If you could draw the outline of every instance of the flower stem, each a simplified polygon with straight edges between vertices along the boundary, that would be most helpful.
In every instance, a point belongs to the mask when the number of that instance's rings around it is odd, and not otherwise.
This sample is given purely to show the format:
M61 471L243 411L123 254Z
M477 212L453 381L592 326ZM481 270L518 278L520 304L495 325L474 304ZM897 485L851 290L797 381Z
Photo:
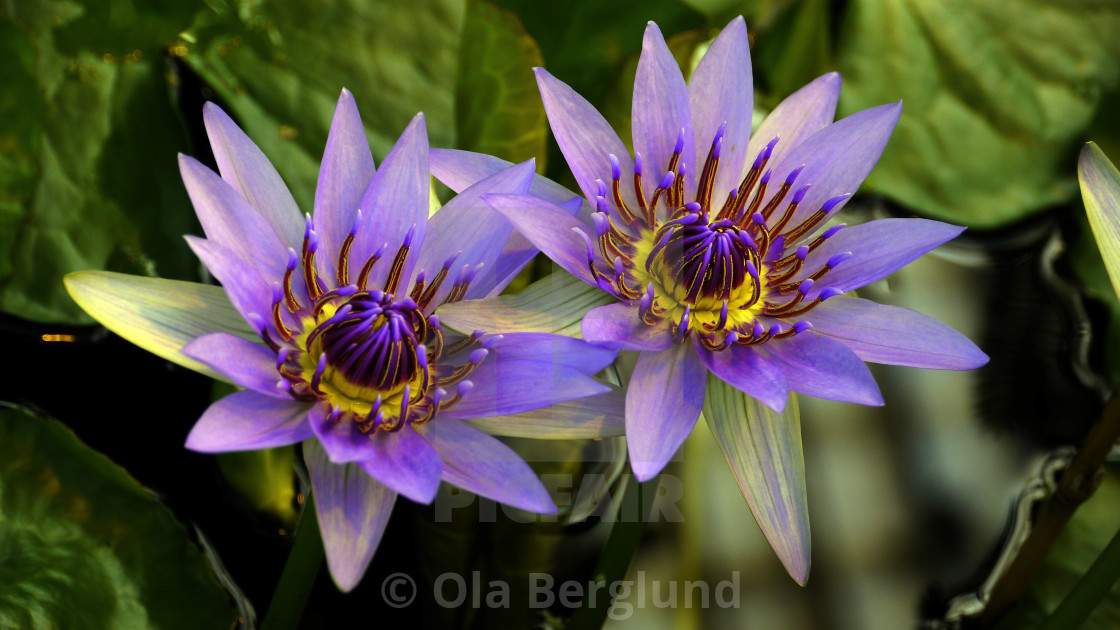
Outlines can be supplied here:
M1120 529L1106 547L1057 608L1038 630L1066 630L1080 627L1111 588L1120 577Z
M593 580L608 588L593 587L590 593L598 593L600 597L587 597L581 607L564 626L565 630L597 630L602 627L614 598L609 586L624 579L637 550L646 523L649 519L655 502L660 474L640 484L633 476L628 476L626 489L619 508L617 520L612 529L593 575Z
M261 625L261 630L285 630L298 628L306 604L322 563L324 555L323 545L312 496L309 490L300 524L295 536L295 540L270 604Z
M1011 564L1000 579L993 587L984 610L980 617L982 627L992 627L999 618L1025 594L1054 543L1080 504L1093 495L1103 477L1103 464L1109 452L1120 436L1120 387L1116 387L1097 422L1092 426L1081 447L1063 474L1054 494L1043 507L1030 533Z

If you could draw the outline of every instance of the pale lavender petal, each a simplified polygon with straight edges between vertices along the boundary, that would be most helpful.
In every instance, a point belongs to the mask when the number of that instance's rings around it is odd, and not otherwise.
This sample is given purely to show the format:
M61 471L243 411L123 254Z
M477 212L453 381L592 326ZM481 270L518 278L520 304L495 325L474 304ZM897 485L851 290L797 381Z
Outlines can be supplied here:
M788 152L833 122L842 82L839 73L832 72L819 77L783 100L765 119L751 137L747 153L748 159L752 161L765 146L776 137L780 138L771 155L770 164L775 165ZM747 161L746 167L753 162Z
M551 514L557 511L547 491L535 473L514 451L494 438L462 422L441 415L437 419L417 426L415 430L437 449L443 460L442 480L481 496L515 507L537 513Z
M661 471L692 431L702 409L707 372L689 343L681 343L662 351L641 353L631 378L626 397L626 434L632 470L640 481L648 480Z
M625 391L618 387L612 387L609 392L512 415L463 419L469 424L493 435L542 439L587 439L622 436L625 431L624 409Z
M314 435L307 421L309 404L290 399L283 400L246 390L225 396L211 405L193 427L186 441L186 448L206 453L253 450L283 446L303 441Z
M438 179L458 194L483 179L514 166L511 162L490 155L460 150L432 148L429 155L431 173ZM534 175L528 191L530 195L538 197L559 205L569 202L577 195L566 188L540 175Z
M783 413L788 397L788 385L787 380L779 368L762 358L754 348L733 344L721 351L711 351L696 341L694 345L702 363L717 377L732 386L754 397L778 413Z
M221 282L226 293L235 307L248 321L248 316L253 313L262 316L266 321L270 321L272 289L258 271L237 257L234 252L212 240L203 239L190 235L185 235L187 243L213 276Z
M836 254L851 252L853 256L839 264L823 276L814 286L815 292L832 287L847 292L859 288L883 278L920 257L934 248L958 236L965 228L927 219L896 218L876 220L842 229L808 257L802 275L806 275L818 269Z
M573 230L578 228L590 237L595 233L593 228L580 222L561 208L547 201L526 195L500 195L488 194L483 197L484 201L504 217L523 235L543 253L566 270L589 284L596 286L590 272L586 242Z
M629 152L610 125L596 109L581 96L564 83L556 79L543 68L535 68L535 72L545 109L555 138L584 196L589 200L593 200L597 194L595 179L610 180L611 166L608 156L612 154L617 157L624 177L633 173L634 164ZM631 207L636 207L637 200L631 186L622 186L624 198ZM675 135L668 142L675 142Z
M350 277L355 278L368 258L384 245L388 245L382 258L372 270L370 287L382 287L394 258L409 232L413 230L413 238L400 278L400 286L407 286L419 251L422 247L429 213L429 194L428 141L424 115L417 113L374 175L361 200L362 222L350 252Z
M583 341L564 336L541 333L508 333L491 345L489 355L467 378L475 385L457 404L439 413L441 417L466 418L514 414L610 391L609 387L588 376L603 369L615 359L616 351L591 345Z
M642 156L654 182L667 171L678 136L684 130L683 149L680 160L689 169L686 174L687 181L694 182L696 174L696 146L694 142L688 90L679 67L667 46L657 25L650 21L645 31L642 51L636 71L632 109L632 128L634 149Z
M714 198L720 201L729 190L737 187L746 161L753 158L748 152L753 110L753 80L747 31L744 19L740 16L732 20L712 43L697 66L689 81L688 88L698 170L702 168L720 125L725 125L718 172L715 179Z
M570 274L559 272L540 279L518 293L480 300L467 300L440 306L438 313L442 325L467 334L476 330L491 330L504 332L545 332L577 337L581 334L581 319L594 307L617 302L615 297Z
M332 462L339 464L359 461L370 458L375 454L370 436L359 431L353 421L344 418L334 420L330 419L330 408L325 404L316 404L308 414L308 421L314 433L322 444Z
M653 327L645 323L638 317L638 306L620 302L593 308L587 312L582 321L582 338L591 343L618 350L651 351L663 350L671 346L674 342L667 325L662 323Z
M331 463L326 453L315 439L304 443L303 454L310 474L327 563L332 577L341 591L348 592L357 586L367 568L385 530L397 495L390 489L373 478L356 464L339 465Z
M442 465L439 453L409 425L397 432L379 431L372 439L374 456L359 463L365 471L393 490L418 503L432 503L437 493L442 475Z
M338 101L330 129L319 174L314 207L314 218L321 245L317 259L323 268L334 268L342 245L353 225L357 209L375 172L375 165L357 106L352 94L344 87Z
M704 413L709 425L760 528L790 575L802 586L807 582L810 566L810 534L807 501L805 466L800 430L798 406L795 396L785 408L785 413L777 414L742 392L715 378L709 378Z
M513 233L513 226L500 214L487 205L480 197L485 193L526 194L534 172L534 160L529 161L499 172L473 185L452 199L429 219L427 233L416 267L417 271L424 271L428 282L436 276L450 257L457 256L447 278L433 300L432 305L439 304L450 291L460 269L465 265L474 266L482 264L481 270L470 283L467 299L486 295L500 279L496 263L504 246ZM509 270L500 270L503 276Z
M805 317L813 323L813 330L836 339L854 351L862 360L878 363L934 369L968 370L987 364L989 357L963 335L932 318L912 310L895 306L883 305L859 298L835 297L821 304Z
M789 390L819 398L877 406L883 404L882 396L868 368L853 351L839 341L808 331L786 339L776 340L760 346L758 351L764 358L778 367L787 378Z
M208 103L203 108L204 121L216 161L223 179L256 209L286 247L297 247L302 241L304 230L304 221L295 201L285 184L269 160L238 126L216 104Z
M902 103L898 102L866 109L855 113L821 130L790 151L774 164L772 181L783 183L791 171L805 165L795 182L798 188L807 184L811 186L793 216L790 225L796 225L821 208L826 201L838 195L854 193L874 167L887 143L902 111ZM842 200L832 211L837 211L845 204ZM767 196L772 198L776 185ZM775 222L782 213L774 213Z
M288 260L287 248L261 215L235 190L208 168L189 156L179 155L179 163L183 180L206 236L234 252L247 263L255 266L262 274L271 277L282 273Z
M182 351L185 355L201 362L224 375L236 385L288 401L292 400L287 387L281 389L276 386L281 379L276 366L276 354L269 348L262 345L228 333L216 332L196 338L183 347Z

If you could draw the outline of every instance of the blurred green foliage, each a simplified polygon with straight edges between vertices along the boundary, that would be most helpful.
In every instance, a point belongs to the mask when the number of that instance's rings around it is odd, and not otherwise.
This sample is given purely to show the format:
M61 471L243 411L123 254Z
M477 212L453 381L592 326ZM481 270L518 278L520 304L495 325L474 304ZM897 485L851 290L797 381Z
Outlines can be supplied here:
M838 65L845 79L840 108L842 115L889 101L904 100L904 113L868 186L922 215L977 227L996 227L1071 199L1076 195L1075 158L1105 91L1114 89L1120 72L1120 2L1083 3L1066 0L852 0L839 44Z
M17 409L0 407L0 627L28 630L56 628L137 630L147 628L196 630L208 628L223 630L230 627L239 615L212 572L207 559L172 513L120 468L79 441L72 432L53 420L34 416Z
M1023 600L1005 616L995 630L1013 630L1037 628L1060 603L1102 551L1117 531L1118 526L1116 506L1120 503L1120 479L1112 469L1092 498L1080 507L1055 544ZM1117 583L1082 625L1080 630L1112 630L1120 626L1120 583Z

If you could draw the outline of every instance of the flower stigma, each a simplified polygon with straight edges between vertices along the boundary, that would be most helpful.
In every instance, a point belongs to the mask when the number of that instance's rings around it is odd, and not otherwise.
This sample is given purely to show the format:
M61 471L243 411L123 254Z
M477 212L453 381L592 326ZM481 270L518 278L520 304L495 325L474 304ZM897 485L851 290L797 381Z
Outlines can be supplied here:
M423 270L417 273L407 296L396 295L416 227L408 231L391 260L386 262L387 243L367 258L352 281L350 251L362 219L360 210L335 262L328 267L315 259L320 244L313 220L308 215L301 254L289 249L289 260L282 282L274 283L271 316L267 321L255 312L249 318L260 336L277 354L278 389L300 400L328 403L330 423L350 421L362 433L400 430L409 425L426 423L440 411L456 404L474 385L466 378L488 356L488 347L502 337L480 330L466 336L444 331L437 315L430 314L438 305L461 300L481 266L462 265L453 283L448 282L459 252L448 258L427 284ZM389 265L380 290L368 286L378 264ZM333 273L339 289L325 290L320 271L327 267Z
M701 171L694 200L686 201L686 165L681 162L685 130L679 133L667 170L650 193L646 192L641 154L635 153L632 183L638 206L632 209L624 199L621 168L616 155L610 155L611 185L597 179L596 211L592 216L596 229L596 240L576 228L587 245L587 264L598 286L639 307L639 316L646 325L667 325L678 341L694 335L710 350L723 350L733 343L750 346L793 336L813 327L801 317L824 301L842 292L834 288L812 288L832 269L852 256L850 252L838 253L809 274L804 267L807 257L844 226L838 225L810 238L850 194L831 198L809 216L795 222L794 217L810 186L796 181L804 166L792 170L769 199L766 192L773 187L768 163L779 138L775 138L762 149L737 188L730 190L720 204L713 189L719 166L724 126L720 125Z

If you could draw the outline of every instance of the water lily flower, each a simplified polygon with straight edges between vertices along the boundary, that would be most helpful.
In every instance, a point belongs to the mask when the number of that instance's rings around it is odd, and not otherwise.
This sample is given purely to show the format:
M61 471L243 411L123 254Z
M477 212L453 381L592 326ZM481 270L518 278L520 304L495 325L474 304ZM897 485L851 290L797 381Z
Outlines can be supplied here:
M1079 157L1078 170L1080 186L1090 225L1099 248L1108 274L1116 294L1120 297L1120 173L1099 147L1091 141L1082 150Z
M803 462L796 405L786 406L793 393L870 405L884 403L865 361L940 369L972 369L985 363L988 357L958 332L917 312L844 295L882 278L963 232L963 228L923 219L882 219L851 227L827 225L874 167L900 115L901 102L868 109L833 122L840 85L839 74L824 75L785 99L751 135L753 91L746 25L737 17L712 42L687 84L655 23L648 24L636 75L632 111L633 156L595 107L541 67L535 73L552 130L586 201L579 213L558 205L572 195L557 184L537 179L528 195L490 194L483 198L546 255L590 286L618 299L582 313L582 338L613 348L640 352L626 395L626 430L632 468L639 479L650 479L666 465L704 413L761 527L794 579L804 584L809 569ZM500 160L456 151L434 151L432 172L453 188L459 189L504 166ZM444 313L451 325L485 317L511 317L507 305L463 305Z
M187 237L188 244L225 288L100 272L81 272L65 278L70 293L85 310L115 332L175 362L243 387L211 405L190 432L186 447L203 452L261 449L302 442L331 575L342 590L356 586L376 550L398 493L417 502L432 502L441 481L537 514L557 511L541 481L516 453L488 433L535 437L596 437L621 433L621 393L590 377L612 362L616 352L564 336L480 329L461 334L443 326L436 311L440 305L498 294L536 251L479 200L484 193L527 193L534 169L532 161L497 172L459 194L429 219L428 143L423 115L415 117L377 170L352 95L343 90L331 125L315 197L314 217L300 215L293 197L265 156L222 110L209 103L203 112L220 175L190 157L180 156L181 173L207 238Z

